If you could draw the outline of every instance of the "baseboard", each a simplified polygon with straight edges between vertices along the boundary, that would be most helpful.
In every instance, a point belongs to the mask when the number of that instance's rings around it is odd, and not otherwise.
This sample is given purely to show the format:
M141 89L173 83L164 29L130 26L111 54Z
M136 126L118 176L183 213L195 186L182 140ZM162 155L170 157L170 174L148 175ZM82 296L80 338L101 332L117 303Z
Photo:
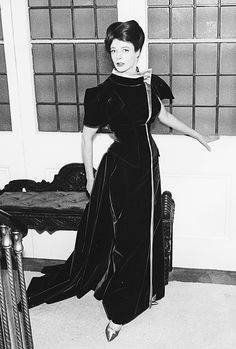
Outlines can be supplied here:
M195 282L204 283L224 284L231 285L236 285L236 271L216 270L208 269L204 269L182 268L173 268L173 270L169 275L169 281Z
M180 268L173 268L173 271L169 275L169 281L194 282L219 284L236 285L236 271L213 270L207 269ZM40 272L44 266L51 266L64 263L64 260L59 260L36 258L27 258L27 257L23 259L24 269L26 271L36 271Z
M53 259L33 258L24 257L23 260L24 271L34 271L39 272L46 266L51 266L55 265L62 264L66 261L63 260Z

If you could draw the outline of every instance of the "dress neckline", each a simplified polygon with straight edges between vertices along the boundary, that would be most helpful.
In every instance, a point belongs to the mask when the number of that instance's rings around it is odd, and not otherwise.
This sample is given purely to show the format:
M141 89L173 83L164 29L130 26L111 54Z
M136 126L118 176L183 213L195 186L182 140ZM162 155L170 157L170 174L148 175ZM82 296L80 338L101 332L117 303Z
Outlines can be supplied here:
M143 76L137 75L137 77L133 77L123 76L112 73L109 77L109 79L113 81L115 83L120 85L129 86L138 86L143 84L144 80Z

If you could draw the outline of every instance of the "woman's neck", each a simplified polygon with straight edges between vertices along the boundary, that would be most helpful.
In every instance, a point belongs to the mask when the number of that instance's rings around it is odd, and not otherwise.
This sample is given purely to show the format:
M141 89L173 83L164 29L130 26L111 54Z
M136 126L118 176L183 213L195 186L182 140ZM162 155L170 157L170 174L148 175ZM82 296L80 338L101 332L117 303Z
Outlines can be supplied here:
M136 72L128 72L130 73L123 72L119 72L115 69L113 69L112 72L112 74L129 78L137 78L141 76L142 76L139 72L135 71Z

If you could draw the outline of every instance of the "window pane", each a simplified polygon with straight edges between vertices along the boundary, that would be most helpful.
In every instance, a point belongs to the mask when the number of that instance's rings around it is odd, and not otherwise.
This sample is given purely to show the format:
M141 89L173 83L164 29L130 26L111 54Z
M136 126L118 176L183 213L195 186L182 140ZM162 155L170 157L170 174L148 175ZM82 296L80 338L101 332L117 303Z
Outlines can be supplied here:
M0 11L0 40L3 40L3 36L2 27L1 12L1 8Z
M93 5L94 1L92 0L73 0L74 6L86 6Z
M116 5L117 1L118 0L96 0L97 7L98 6L112 6Z
M8 84L6 68L5 52L3 43L4 42L0 43L0 131L12 131L11 118L9 101ZM0 9L0 40L4 41L3 40L2 24L1 17L1 7Z
M235 94L236 88L236 76L221 76L220 79L220 89L219 93L220 97L220 102L221 104L225 104L236 105L236 92Z
M102 83L103 82L108 78L109 74L105 75L99 75L99 83Z
M196 77L196 104L205 105L215 105L216 103L216 77L203 76L201 77Z
M51 5L54 6L70 6L71 4L71 0L51 0Z
M75 103L76 101L76 93L75 78L74 76L70 76L64 75L62 76L57 76L56 78L57 84L58 102L61 103L70 102Z
M37 108L39 131L57 131L58 127L57 126L56 107L55 105L38 105Z
M175 5L191 5L193 4L193 0L172 0L172 4Z
M38 9L36 10L30 10L30 19L31 33L31 37L34 39L49 38L51 37L50 30L49 11L46 9Z
M96 73L96 62L95 45L93 44L79 44L77 45L76 46L76 55L77 71L80 73Z
M48 6L48 0L29 0L29 5L30 7L39 6Z
M193 73L193 45L187 44L181 44L175 45L174 43L173 48L173 73L180 74L189 74Z
M1 105L0 103L0 131L11 131L12 129L11 121L10 108L9 104L5 105L7 104Z
M78 38L95 38L95 31L94 14L94 10L90 8L86 9L79 8L81 9L75 9L74 12L74 27L75 37Z
M104 74L110 74L113 68L112 59L111 61L110 55L109 53L105 51L104 44L99 44L98 47L98 59L99 73Z
M217 17L218 9L216 8L209 8L205 7L207 8L197 8L197 12L196 33L196 37L199 38L216 38L217 36Z
M173 16L173 38L192 38L193 36L193 10L191 9L178 8L173 8L172 12Z
M36 75L35 77L35 81L36 97L37 102L55 102L54 90L54 86L53 77L51 76L40 76Z
M217 45L215 44L197 44L196 47L196 72L199 74L209 74L211 73L216 74L217 68Z
M200 133L206 135L214 135L215 133L215 127L216 113L216 109L214 108L201 107L199 108L195 108L195 129Z
M236 7L228 7L224 8L224 6L221 11L222 11L222 32L222 36L223 38L228 37L235 38L236 36L236 27L235 23L236 13Z
M151 127L151 133L154 134L169 134L170 132L170 131L169 127L166 126L159 121L158 117L156 117L156 118L152 124Z
M71 105L70 106L66 105L60 105L59 108L59 114L60 126L60 130L66 132L74 132L79 130L78 121L78 115L77 106Z
M34 44L32 47L33 58L34 66L34 71L37 73L49 73L53 71L52 58L51 45L49 44Z
M1 43L0 46L0 73L6 73L6 67L5 56L4 47Z
M169 1L171 0L148 0L148 4L149 6L154 5L161 5L159 6L164 5L169 5Z
M85 91L86 89L97 85L97 77L92 75L88 75L86 76L78 76L78 80L79 98L79 103L83 103L84 101L84 97Z
M148 15L148 26L149 38L161 39L165 39L169 38L169 9L159 8L149 8Z
M154 73L157 74L169 74L170 69L169 66L169 45L167 44L150 44L149 47L149 66L152 67Z
M220 108L219 111L219 134L224 135L234 135L235 137L236 131L236 108Z
M68 72L66 73L74 72L75 70L74 64L73 45L71 44L55 44L54 46L55 62L56 72Z
M56 38L72 38L72 28L71 11L68 9L55 9L53 10L52 11L52 23L53 37Z
M199 5L218 5L218 1L220 0L196 0L196 4Z
M148 11L148 26L149 38L169 38L169 9L155 8L149 8Z
M84 106L83 105L79 107L79 111L80 115L79 121L80 125L79 126L81 131L83 129L83 125L84 115Z
M236 44L232 43L222 43L221 46L221 57L220 61L221 63L220 72L223 74L231 74L236 73Z
M224 5L232 5L230 4L235 5L235 0L221 0L221 4Z
M8 86L7 80L7 76L5 75L0 75L0 103L9 103Z
M113 8L107 9L103 8L105 9L98 9L97 12L98 30L98 37L100 38L104 38L105 36L107 27L112 23L116 21L117 21L117 9Z
M192 77L184 77L181 76L177 77L173 77L172 83L173 89L173 93L175 97L174 101L173 99L173 104L192 104Z
M173 110L173 115L178 116L176 117L187 125L187 126L192 127L192 108L190 107L174 107ZM181 134L180 132L173 130L173 133L176 134Z

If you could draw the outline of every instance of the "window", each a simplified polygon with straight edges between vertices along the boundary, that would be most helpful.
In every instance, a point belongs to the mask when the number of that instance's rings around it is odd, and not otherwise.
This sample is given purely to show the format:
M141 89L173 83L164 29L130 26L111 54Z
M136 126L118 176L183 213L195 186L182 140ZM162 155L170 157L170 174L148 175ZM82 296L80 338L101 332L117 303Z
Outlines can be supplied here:
M236 12L236 2L232 0L148 0L149 50L149 62L154 72L161 76L172 87L175 98L167 107L175 115L184 122L198 131L207 134L236 135L236 28L235 24ZM163 133L168 133L173 131L157 124L154 132Z
M0 10L0 131L12 131L11 118L10 112L9 95L8 90L7 73L6 68L5 55L4 44L2 27L1 14L1 8Z
M111 70L110 60L105 51L103 42L106 28L112 22L117 20L117 7L116 0L28 0L32 49L38 124L39 131L60 131L77 132L81 130L83 119L83 102L85 89L104 81Z

